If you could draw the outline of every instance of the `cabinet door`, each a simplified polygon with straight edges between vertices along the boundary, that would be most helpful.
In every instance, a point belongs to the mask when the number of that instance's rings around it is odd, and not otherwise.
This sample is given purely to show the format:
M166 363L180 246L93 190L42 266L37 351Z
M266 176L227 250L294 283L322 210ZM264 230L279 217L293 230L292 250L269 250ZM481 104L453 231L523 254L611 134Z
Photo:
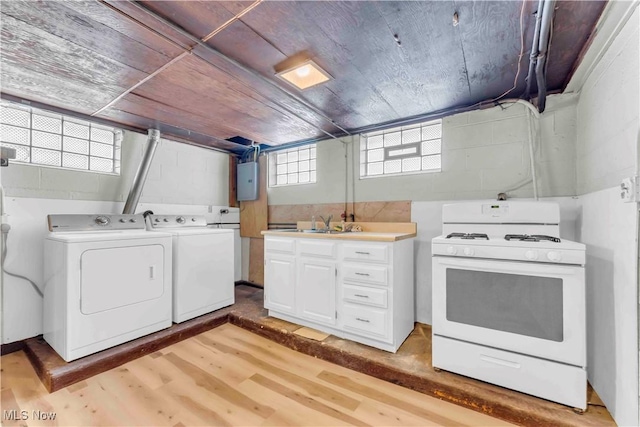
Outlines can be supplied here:
M309 320L330 325L334 325L336 320L335 316L336 312L336 269L335 262L308 258L300 258L299 263L297 281L297 299L298 315Z
M288 314L295 314L295 278L296 274L295 265L295 257L292 255L266 255L265 260L265 308Z

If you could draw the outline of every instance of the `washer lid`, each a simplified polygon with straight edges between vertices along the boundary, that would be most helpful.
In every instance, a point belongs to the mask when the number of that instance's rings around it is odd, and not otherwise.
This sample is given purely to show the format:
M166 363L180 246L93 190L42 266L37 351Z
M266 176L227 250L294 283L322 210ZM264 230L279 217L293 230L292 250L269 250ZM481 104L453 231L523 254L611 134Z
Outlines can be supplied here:
M170 238L172 234L156 232L152 233L145 230L121 230L119 231L80 232L51 232L47 237L48 240L73 243L78 242L105 241L131 240L138 239L160 239L168 237Z

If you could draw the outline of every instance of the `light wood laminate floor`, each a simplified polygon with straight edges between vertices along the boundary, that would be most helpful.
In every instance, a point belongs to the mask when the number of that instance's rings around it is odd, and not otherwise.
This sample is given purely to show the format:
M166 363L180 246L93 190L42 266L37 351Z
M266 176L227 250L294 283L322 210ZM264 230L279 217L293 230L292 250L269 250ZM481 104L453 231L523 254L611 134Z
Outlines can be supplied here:
M232 325L227 324L48 395L22 351L1 357L2 402L2 425L30 425L90 426L107 425L172 426L205 425L228 426L283 426L287 425L328 426L348 425L421 426L441 425L496 426L512 425L491 417L294 351ZM28 419L18 421L5 419L6 411L16 410L19 419L24 412ZM41 421L33 418L39 412L56 414L55 421Z

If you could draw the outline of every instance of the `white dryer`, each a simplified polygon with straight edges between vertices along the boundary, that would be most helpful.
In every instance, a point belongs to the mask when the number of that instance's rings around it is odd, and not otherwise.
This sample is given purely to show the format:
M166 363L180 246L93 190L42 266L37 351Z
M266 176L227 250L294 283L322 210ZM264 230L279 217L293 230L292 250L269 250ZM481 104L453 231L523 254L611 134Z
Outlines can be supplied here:
M173 322L179 323L230 305L234 303L234 235L232 229L208 229L205 217L196 215L148 215L149 230L167 232L173 234Z
M172 246L171 235L166 233L150 233L146 231L142 215L48 215L49 233L45 241L44 338L64 360L71 361L171 326L171 308Z

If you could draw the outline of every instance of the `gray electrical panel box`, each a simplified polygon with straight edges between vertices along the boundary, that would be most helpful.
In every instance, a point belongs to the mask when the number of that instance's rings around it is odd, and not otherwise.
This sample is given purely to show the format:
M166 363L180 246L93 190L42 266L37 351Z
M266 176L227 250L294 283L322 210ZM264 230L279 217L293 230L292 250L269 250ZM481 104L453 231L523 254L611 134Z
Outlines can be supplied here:
M259 191L259 168L257 162L249 162L245 163L241 163L237 165L237 201L249 201L258 199Z

